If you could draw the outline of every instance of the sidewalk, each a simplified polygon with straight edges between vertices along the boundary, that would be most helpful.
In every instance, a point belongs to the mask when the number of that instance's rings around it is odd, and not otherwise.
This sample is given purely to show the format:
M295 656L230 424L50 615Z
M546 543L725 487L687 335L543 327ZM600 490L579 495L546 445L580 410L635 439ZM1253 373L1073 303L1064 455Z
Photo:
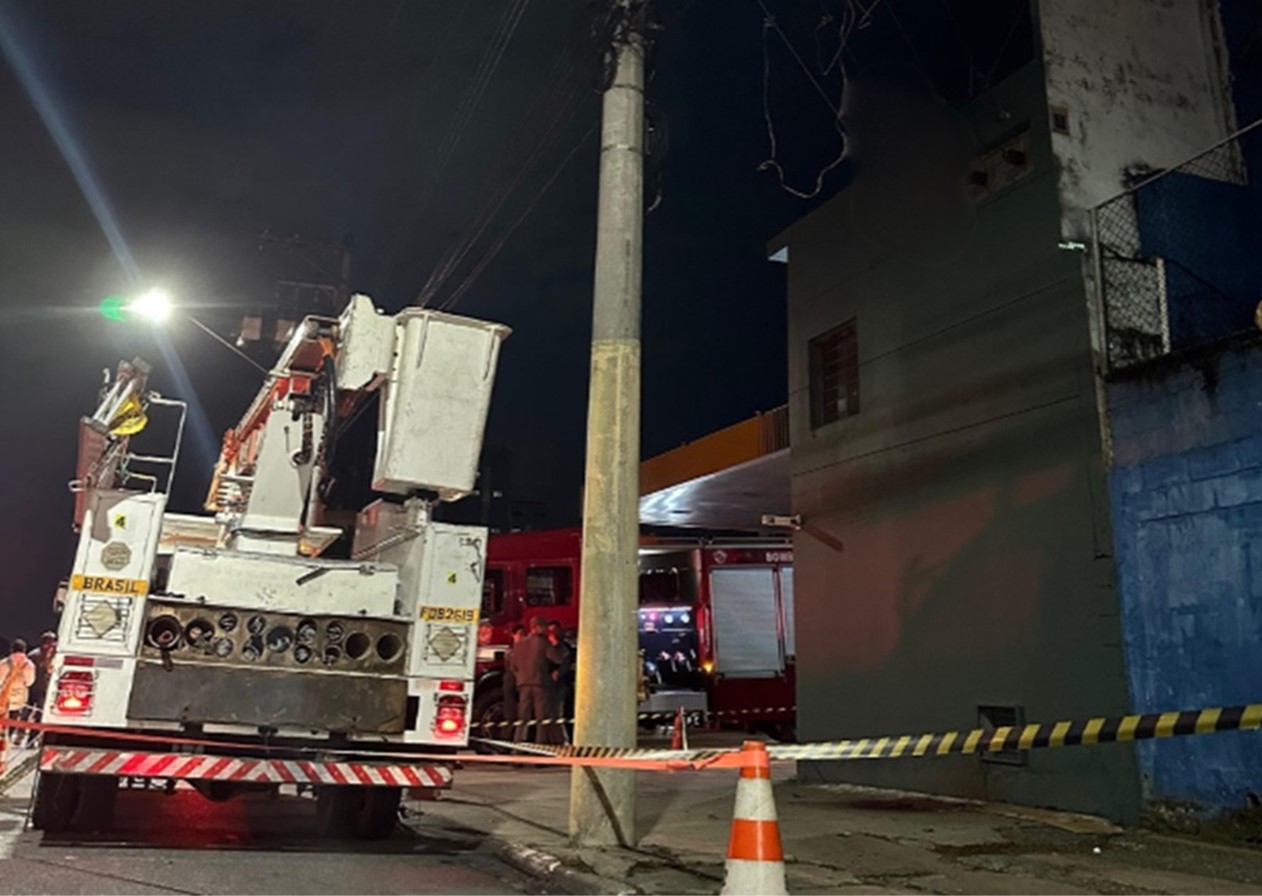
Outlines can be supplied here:
M1210 844L1141 831L1123 831L1099 819L1018 807L950 800L838 785L795 784L793 763L776 763L773 774L791 893L1202 893L1262 893L1262 851ZM409 822L421 832L491 840L509 858L547 880L551 888L574 892L715 894L721 886L736 780L734 771L638 773L640 844L634 849L571 848L566 831L570 775L568 769L467 767L457 772L455 788L437 802L411 802Z

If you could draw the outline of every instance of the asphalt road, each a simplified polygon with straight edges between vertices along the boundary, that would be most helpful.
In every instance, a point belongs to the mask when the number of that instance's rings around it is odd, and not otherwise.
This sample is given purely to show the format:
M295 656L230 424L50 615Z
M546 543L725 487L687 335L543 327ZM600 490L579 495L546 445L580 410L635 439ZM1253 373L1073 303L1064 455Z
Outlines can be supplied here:
M172 793L129 791L119 792L117 828L107 836L90 839L46 836L40 831L22 831L27 799L26 792L17 791L0 799L0 894L38 893L93 894L390 894L417 893L482 894L539 892L535 883L496 859L475 833L422 817L407 817L390 840L373 843L330 840L316 835L313 800L291 796L253 797L213 804L191 790Z

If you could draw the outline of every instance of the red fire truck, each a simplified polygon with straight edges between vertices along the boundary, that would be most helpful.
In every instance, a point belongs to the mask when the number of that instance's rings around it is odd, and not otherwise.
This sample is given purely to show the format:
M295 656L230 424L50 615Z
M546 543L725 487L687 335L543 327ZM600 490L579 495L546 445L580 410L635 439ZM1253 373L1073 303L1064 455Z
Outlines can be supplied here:
M795 679L792 548L786 539L702 541L643 536L640 551L639 643L644 662L646 694L639 707L641 713L672 713L681 706L690 716L704 715L712 724L734 723L771 729L781 736L791 736L794 723ZM485 725L503 719L502 662L514 626L540 614L561 624L573 644L579 617L581 533L580 528L492 536L489 540L478 641L474 718Z

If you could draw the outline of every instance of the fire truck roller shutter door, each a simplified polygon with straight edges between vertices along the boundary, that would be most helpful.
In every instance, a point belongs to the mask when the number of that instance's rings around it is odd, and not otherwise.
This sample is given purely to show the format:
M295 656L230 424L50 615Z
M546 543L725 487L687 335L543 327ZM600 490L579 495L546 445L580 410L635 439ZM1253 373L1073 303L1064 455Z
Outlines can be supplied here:
M768 567L728 567L711 570L710 576L713 636L717 673L732 677L768 677L780 674L784 669L784 658L779 636L779 612L776 596L775 570Z

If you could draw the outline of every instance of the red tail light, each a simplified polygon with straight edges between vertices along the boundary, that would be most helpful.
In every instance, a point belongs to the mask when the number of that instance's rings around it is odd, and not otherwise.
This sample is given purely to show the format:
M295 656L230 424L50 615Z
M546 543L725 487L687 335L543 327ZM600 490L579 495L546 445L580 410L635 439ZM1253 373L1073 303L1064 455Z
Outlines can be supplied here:
M437 712L434 723L434 731L437 736L450 738L459 736L464 730L466 725L466 701L463 697L449 696L439 697Z
M482 622L479 626L477 636L477 642L481 647L491 643L493 635L493 630L491 624L487 622Z
M64 670L58 678L55 701L55 707L58 712L64 714L88 714L92 710L94 695L94 673L82 670Z

